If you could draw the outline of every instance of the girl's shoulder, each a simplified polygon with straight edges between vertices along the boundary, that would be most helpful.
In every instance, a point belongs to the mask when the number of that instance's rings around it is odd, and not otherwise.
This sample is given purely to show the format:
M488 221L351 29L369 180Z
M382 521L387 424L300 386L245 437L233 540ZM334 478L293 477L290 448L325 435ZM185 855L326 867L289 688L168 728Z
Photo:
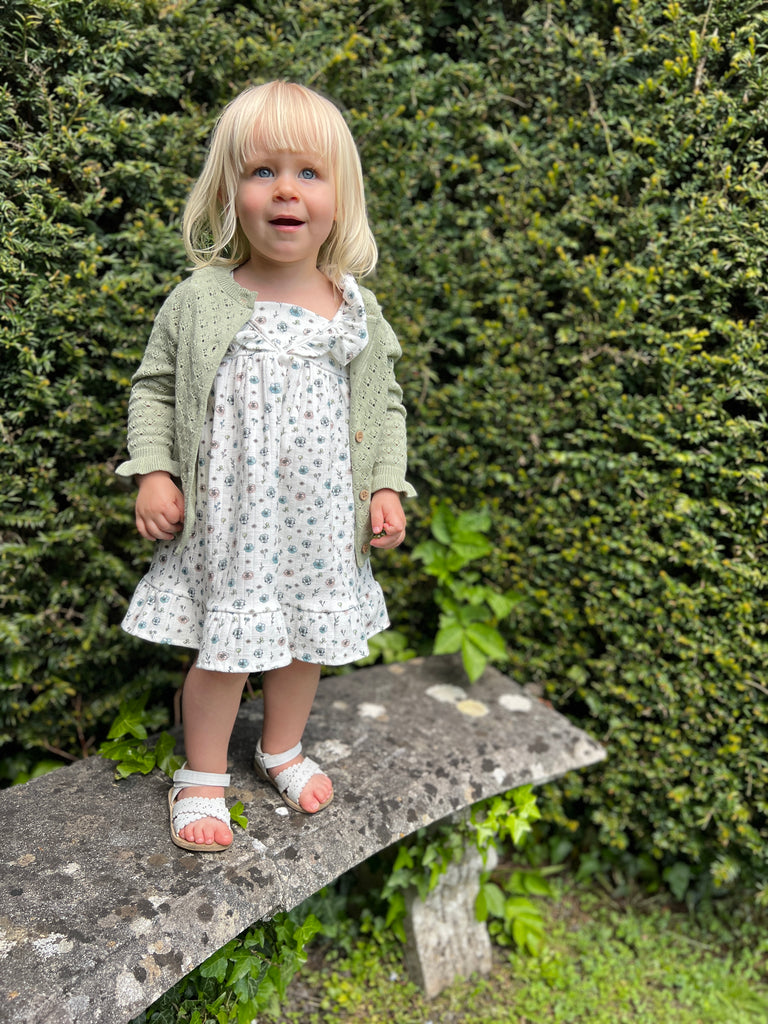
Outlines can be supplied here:
M197 268L173 287L166 299L166 306L177 309L193 305L197 307L213 307L226 306L233 303L252 309L255 295L234 282L230 267L218 265Z
M393 328L385 318L378 299L370 289L357 285L363 302L373 349L382 345L388 356L397 359L401 353L401 349Z
M220 298L222 301L234 300L252 307L255 298L255 294L240 286L234 279L231 266L223 265L212 265L194 269L190 275L181 283L198 295Z

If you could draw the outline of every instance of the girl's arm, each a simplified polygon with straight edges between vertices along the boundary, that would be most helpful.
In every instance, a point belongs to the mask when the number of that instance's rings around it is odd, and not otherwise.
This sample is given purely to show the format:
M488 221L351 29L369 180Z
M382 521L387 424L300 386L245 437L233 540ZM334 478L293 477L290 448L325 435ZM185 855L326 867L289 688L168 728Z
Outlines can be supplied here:
M135 520L138 531L146 540L173 540L184 527L184 496L172 479L181 472L175 450L175 379L177 342L172 294L158 313L140 367L133 376L128 415L128 444L129 460L117 468L118 475L135 477L139 487L135 507Z
M389 324L384 321L387 343L388 378L387 385L387 404L380 457L373 471L373 490L370 509L372 537L371 545L380 548L395 548L403 542L406 532L406 519L400 496L411 496L416 492L405 479L407 452L405 421L406 415L402 400L402 390L396 380L394 368L401 354L400 346Z

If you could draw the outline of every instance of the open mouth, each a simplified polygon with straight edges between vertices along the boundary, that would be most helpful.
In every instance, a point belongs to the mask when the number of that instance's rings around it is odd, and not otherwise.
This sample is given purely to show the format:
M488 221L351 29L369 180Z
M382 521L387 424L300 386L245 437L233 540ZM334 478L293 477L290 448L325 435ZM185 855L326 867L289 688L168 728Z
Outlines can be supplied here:
M289 217L280 217L271 220L270 223L275 226L286 227L296 227L301 226L304 222L297 218Z

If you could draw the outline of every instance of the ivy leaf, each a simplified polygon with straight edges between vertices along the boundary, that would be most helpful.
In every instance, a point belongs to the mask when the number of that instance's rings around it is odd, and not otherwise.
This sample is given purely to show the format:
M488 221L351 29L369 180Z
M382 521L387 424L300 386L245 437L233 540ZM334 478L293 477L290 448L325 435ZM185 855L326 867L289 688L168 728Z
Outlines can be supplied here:
M143 712L146 698L140 698L123 704L108 733L108 739L113 739L129 735L139 739L146 739L147 735L146 727L142 723Z
M100 745L98 752L101 757L111 760L117 761L133 757L137 750L141 749L145 745L141 744L137 744L135 740L130 738L121 738L111 741L106 741Z
M244 830L248 828L248 819L244 814L244 807L242 802L238 802L230 808L230 817L232 821Z
M215 978L217 982L222 983L227 973L230 953L232 953L236 946L236 940L233 940L204 962L198 968L200 975L204 978Z
M143 745L134 749L133 755L128 757L120 762L116 767L115 777L119 779L128 777L132 774L140 773L146 775L152 771L156 764L154 751L148 749Z
M317 935L323 933L323 926L320 921L315 915L310 913L300 926L295 929L294 938L296 948L300 950Z
M155 755L157 767L162 771L171 779L174 772L182 767L184 763L184 759L180 756L174 753L176 741L169 733L163 732L158 739L155 748Z

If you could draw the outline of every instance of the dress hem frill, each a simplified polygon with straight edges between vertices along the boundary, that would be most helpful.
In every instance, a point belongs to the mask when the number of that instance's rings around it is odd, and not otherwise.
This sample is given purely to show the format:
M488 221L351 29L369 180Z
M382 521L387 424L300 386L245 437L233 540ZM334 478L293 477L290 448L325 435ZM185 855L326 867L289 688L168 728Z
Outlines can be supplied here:
M358 608L353 607L332 613L320 610L308 613L316 620L310 632L306 609L283 604L239 613L211 608L202 611L188 596L158 590L145 579L139 583L122 625L123 631L150 642L197 650L196 667L213 671L255 673L286 666L295 660L333 666L348 664L369 656L368 639L390 627L389 619L383 608L377 620L362 621ZM333 654L333 648L338 642L341 647ZM268 651L259 650L263 646L270 646Z

